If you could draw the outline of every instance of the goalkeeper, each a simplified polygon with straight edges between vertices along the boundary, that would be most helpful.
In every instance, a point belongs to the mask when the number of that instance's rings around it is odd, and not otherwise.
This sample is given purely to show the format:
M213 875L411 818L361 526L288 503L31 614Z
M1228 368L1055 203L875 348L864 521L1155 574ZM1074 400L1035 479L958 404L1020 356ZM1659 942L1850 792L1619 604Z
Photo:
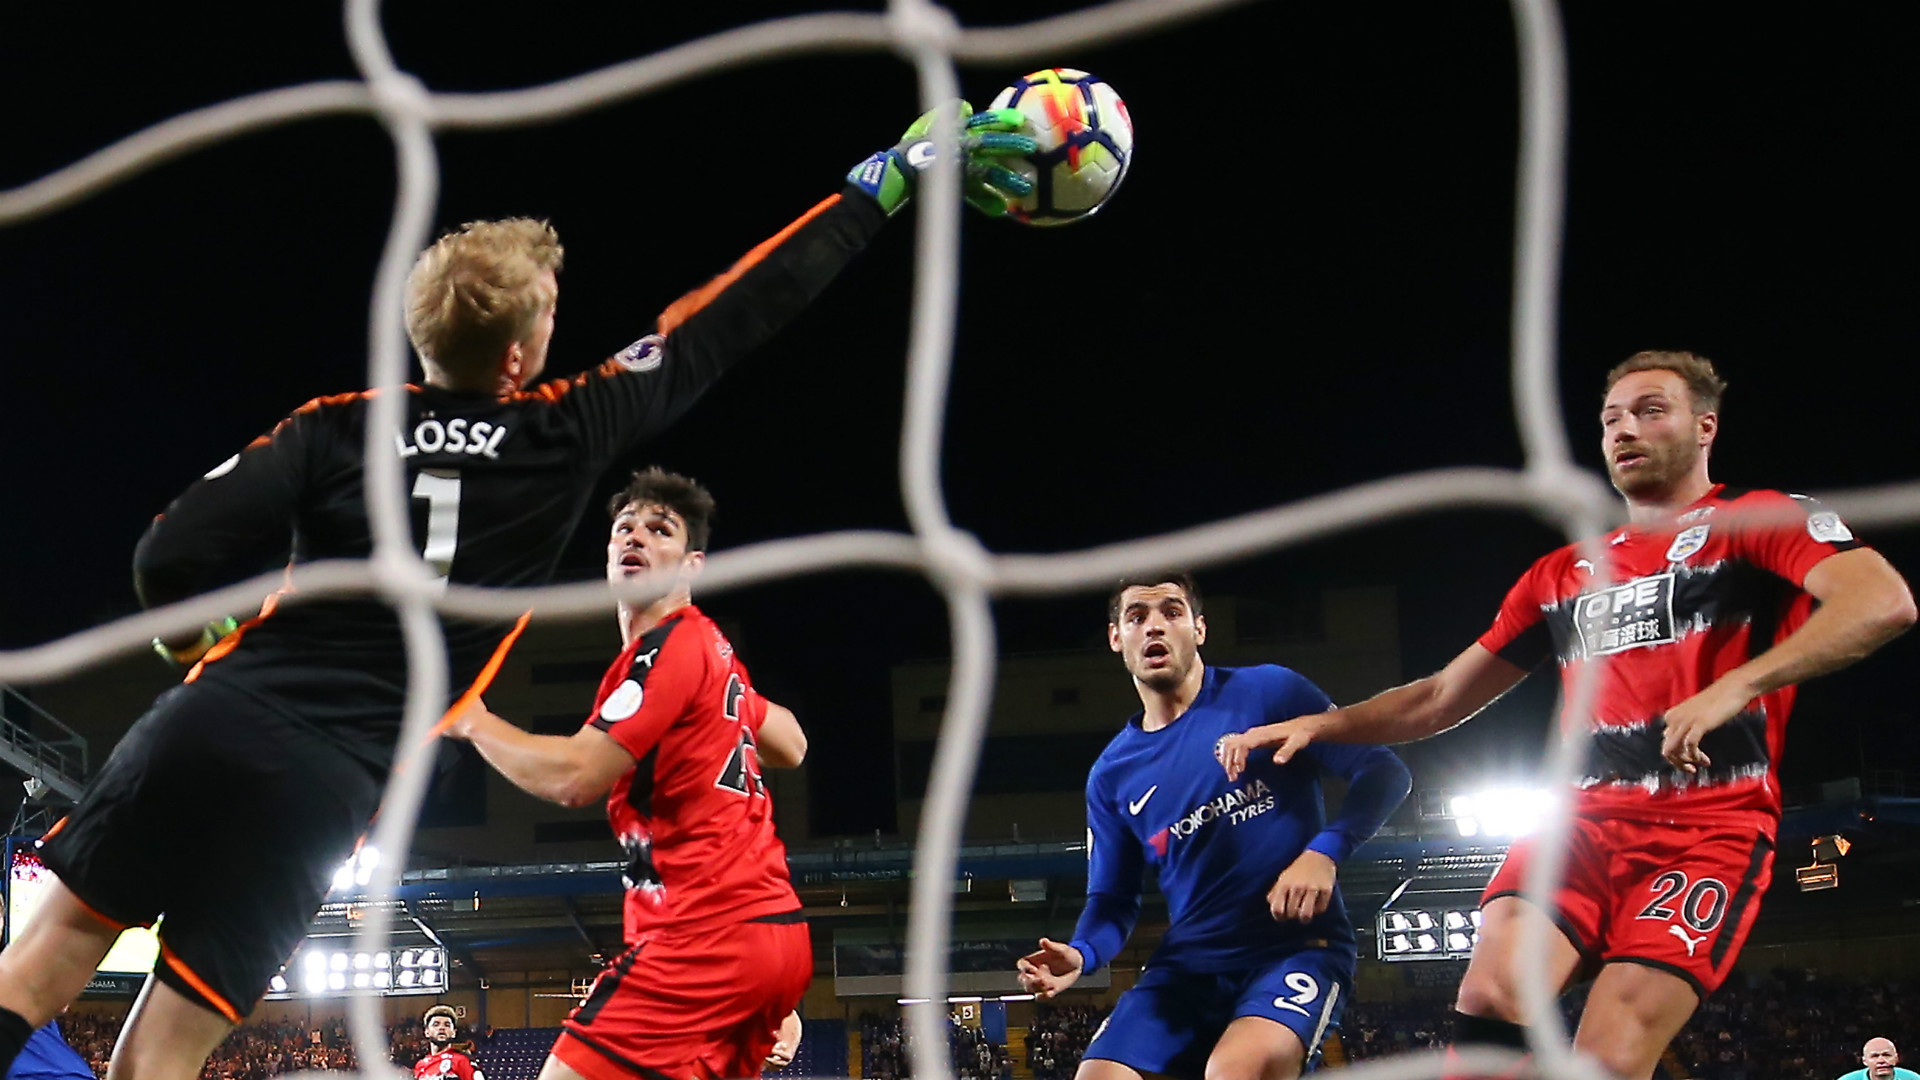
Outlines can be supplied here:
M187 1080L254 1004L303 936L338 867L372 819L394 754L407 688L406 653L395 614L375 599L322 600L278 606L270 598L257 618L156 644L190 672L135 723L62 823L40 842L42 858L59 878L37 916L0 955L0 1075L33 1032L77 997L123 927L159 920L162 961L128 1018L111 1069L128 1080ZM929 113L896 145L857 164L845 187L665 311L648 334L582 375L538 385L552 340L562 249L550 225L530 219L469 223L421 254L407 282L406 321L425 379L405 389L405 426L396 432L414 510L413 537L442 581L481 586L526 586L548 581L603 472L670 425L732 365L800 313L908 199L935 157ZM135 553L135 586L145 606L168 604L247 578L266 556L299 563L370 555L362 463L369 394L316 398L188 487L147 530ZM1033 152L1013 110L975 115L962 102L955 112L971 204L996 214L1029 186L995 159ZM480 692L520 628L444 617L450 698Z

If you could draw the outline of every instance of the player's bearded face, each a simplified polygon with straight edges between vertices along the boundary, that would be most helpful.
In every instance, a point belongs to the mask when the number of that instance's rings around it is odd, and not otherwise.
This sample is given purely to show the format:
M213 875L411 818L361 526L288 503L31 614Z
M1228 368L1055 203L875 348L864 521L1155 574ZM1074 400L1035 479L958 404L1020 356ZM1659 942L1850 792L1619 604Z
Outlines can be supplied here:
M1122 597L1118 623L1109 626L1110 646L1121 655L1130 674L1150 688L1165 692L1183 683L1197 661L1197 649L1205 641L1205 619L1192 611L1185 592L1176 584L1129 588Z
M1621 379L1609 393L1602 412L1602 450L1613 486L1627 497L1655 497L1678 486L1697 469L1718 419L1711 414L1695 414L1684 380L1676 373L1660 370L1631 373Z
M452 1042L455 1034L454 1026L451 1020L443 1016L436 1016L425 1025L425 1033L430 1043L437 1045L444 1045Z

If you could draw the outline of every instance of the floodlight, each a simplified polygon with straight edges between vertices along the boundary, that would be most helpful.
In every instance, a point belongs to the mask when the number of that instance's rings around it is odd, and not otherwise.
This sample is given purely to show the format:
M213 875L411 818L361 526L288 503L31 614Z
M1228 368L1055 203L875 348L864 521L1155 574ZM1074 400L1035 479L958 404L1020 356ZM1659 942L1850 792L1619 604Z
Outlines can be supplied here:
M269 992L286 992L289 988L288 980L282 975L275 975L270 979L269 988Z
M400 972L397 978L397 985L400 987L410 987L415 986L418 973L413 970L405 970Z
M1411 929L1410 922L1405 914L1397 911L1382 912L1381 930L1388 932L1404 932Z
M365 970L369 968L372 958L370 954L362 952L353 954L352 959L352 967L356 970Z
M309 966L303 977L303 987L307 993L318 993L326 990L326 974L323 968L319 969Z
M436 970L428 970L421 973L420 983L424 986L437 986L440 982L440 973Z
M1414 934L1412 939L1413 951L1422 953L1437 952L1441 945L1435 935L1428 933Z
M400 954L399 965L403 968L409 968L417 965L419 954L417 950L411 949L405 949Z
M332 971L343 972L348 968L350 960L349 954L342 952L332 952L328 959L328 965Z
M1452 910L1444 913L1443 922L1444 927L1448 932L1464 930L1468 925L1468 913L1464 911Z
M1453 796L1447 804L1460 836L1517 837L1532 833L1555 805L1550 791L1534 788L1499 788L1471 794Z
M1457 931L1446 934L1446 948L1452 952L1465 952L1471 950L1473 943L1469 934Z
M419 962L421 966L434 967L440 966L440 954L438 949L428 949L421 952Z
M369 974L365 972L358 972L353 975L352 984L355 989L365 989L370 987L371 983L371 978Z
M381 970L373 973L373 985L377 988L385 989L391 985L392 977L389 971Z
M326 956L323 951L316 949L310 949L304 954L303 965L307 972L324 971L326 964Z
M328 976L328 988L334 990L342 990L346 988L347 982L345 974L340 972L334 972Z

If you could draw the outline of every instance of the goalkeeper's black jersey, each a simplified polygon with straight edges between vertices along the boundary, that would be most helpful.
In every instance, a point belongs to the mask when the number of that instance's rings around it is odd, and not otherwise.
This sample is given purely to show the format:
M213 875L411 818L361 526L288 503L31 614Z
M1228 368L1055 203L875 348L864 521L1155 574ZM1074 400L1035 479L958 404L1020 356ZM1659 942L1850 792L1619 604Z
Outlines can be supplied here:
M683 414L726 369L800 311L872 237L886 219L870 198L852 190L823 202L713 281L677 302L659 318L655 331L589 372L505 397L409 386L399 443L411 505L411 533L416 549L453 583L519 587L548 581L603 472ZM364 505L362 464L371 393L314 399L187 489L150 527L135 552L135 583L144 605L157 606L253 575L291 540L291 563L368 557L373 546ZM342 748L381 769L391 761L404 697L406 666L396 617L372 600L295 601L286 596L213 652L192 677L222 682L319 731ZM442 618L449 649L451 695L466 690L504 640L508 625Z

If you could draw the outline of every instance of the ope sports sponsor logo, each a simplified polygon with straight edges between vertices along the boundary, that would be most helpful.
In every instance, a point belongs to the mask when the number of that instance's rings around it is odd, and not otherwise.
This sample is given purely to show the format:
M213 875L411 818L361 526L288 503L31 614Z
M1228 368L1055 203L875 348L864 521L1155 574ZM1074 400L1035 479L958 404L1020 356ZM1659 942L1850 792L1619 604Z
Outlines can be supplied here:
M1603 656L1635 648L1670 643L1676 640L1673 606L1675 574L1670 571L1637 579L1578 597L1574 601L1574 622L1583 654L1588 657Z

